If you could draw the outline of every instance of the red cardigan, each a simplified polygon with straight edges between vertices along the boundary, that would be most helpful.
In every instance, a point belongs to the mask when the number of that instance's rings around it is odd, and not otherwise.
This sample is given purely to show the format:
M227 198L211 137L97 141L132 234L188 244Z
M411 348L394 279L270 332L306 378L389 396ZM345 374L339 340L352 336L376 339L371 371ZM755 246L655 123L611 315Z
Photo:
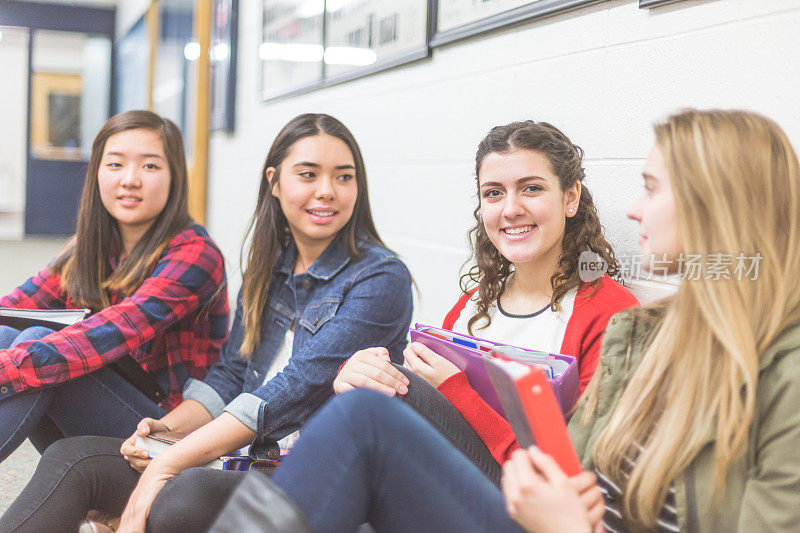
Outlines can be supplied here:
M638 301L629 291L605 274L596 284L582 283L577 292L572 314L568 321L560 353L575 356L578 360L580 392L585 389L592 377L598 363L601 343L606 326L611 316L627 308L638 305ZM438 389L456 408L468 422L487 446L494 457L501 465L518 446L510 425L480 397L470 385L465 373L459 372L441 383ZM462 296L444 319L443 328L451 330L472 295L473 291ZM494 339L502 343L504 339Z

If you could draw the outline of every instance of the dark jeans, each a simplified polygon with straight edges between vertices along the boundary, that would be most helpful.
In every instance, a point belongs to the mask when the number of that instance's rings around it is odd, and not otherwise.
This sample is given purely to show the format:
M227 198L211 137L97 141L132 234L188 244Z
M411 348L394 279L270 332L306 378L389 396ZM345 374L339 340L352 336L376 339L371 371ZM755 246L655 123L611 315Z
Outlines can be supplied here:
M357 390L330 400L301 432L299 440L272 479L295 501L316 531L356 531L363 522L370 522L377 531L451 531L462 533L489 531L521 531L506 513L501 492L482 472L418 414L402 402L373 391ZM58 441L45 452L33 478L0 521L0 533L19 527L21 531L62 531L78 523L93 508L113 516L120 514L139 476L118 453L121 440L97 437L78 437ZM193 468L171 479L155 500L148 519L147 531L206 531L246 473ZM267 505L260 511L270 513Z
M393 365L407 376L410 382L407 394L400 397L424 418L480 469L492 482L499 486L502 469L484 443L457 409L435 388L422 378L400 365Z
M139 421L145 417L159 418L165 414L164 410L153 402L113 371L107 368L103 368L79 378L51 387L33 390L17 394L0 401L0 461L4 461L28 436L40 453L56 440L65 436L96 435L123 438L131 435ZM0 325L0 349L12 347L21 342L39 339L52 331L40 327L30 328L22 332Z
M139 473L128 465L119 452L122 440L115 438L86 436L61 439L45 451L31 480L0 519L0 533L12 531L39 533L75 531L89 510L96 510L113 517L120 516L130 495L139 479ZM192 468L169 480L154 502L147 523L147 531L168 532L204 531L209 527L229 496L244 477L245 472L231 472L202 468Z
M301 431L301 437L272 478L275 484L288 494L304 513L316 532L354 532L362 522L369 522L378 532L434 531L459 533L521 531L506 512L502 493L480 470L419 415L402 403L374 391L356 390L337 397L326 404Z

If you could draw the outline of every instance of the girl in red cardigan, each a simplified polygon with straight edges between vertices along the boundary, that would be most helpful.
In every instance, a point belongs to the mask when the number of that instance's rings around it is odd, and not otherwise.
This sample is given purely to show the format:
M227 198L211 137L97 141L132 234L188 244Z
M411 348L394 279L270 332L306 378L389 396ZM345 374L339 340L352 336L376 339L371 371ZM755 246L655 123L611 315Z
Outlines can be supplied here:
M610 277L620 270L613 252L603 233L591 195L582 183L585 176L582 166L583 150L555 127L545 122L523 121L493 128L479 146L475 157L479 204L475 211L476 224L470 231L475 265L461 278L462 296L444 319L443 327L504 343L572 355L577 358L581 393L591 378L597 365L602 336L611 315L638 303L632 295ZM398 394L422 414L495 481L499 480L500 466L518 446L508 423L480 398L458 367L419 343L412 343L404 352L407 369L392 366L385 348L373 348L356 353L342 368L333 386L338 394L356 387L373 388L391 395ZM605 262L608 273L591 279L578 267L583 252L591 252Z

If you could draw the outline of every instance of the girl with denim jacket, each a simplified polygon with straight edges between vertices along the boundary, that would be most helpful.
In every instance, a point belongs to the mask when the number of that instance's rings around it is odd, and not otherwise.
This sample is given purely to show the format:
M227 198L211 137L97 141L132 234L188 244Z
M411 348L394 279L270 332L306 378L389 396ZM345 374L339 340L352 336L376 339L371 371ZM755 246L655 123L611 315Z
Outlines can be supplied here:
M178 474L259 439L280 439L296 431L333 392L331 383L344 359L360 348L386 344L393 360L400 361L411 316L411 278L404 264L380 240L370 214L365 167L357 143L345 126L329 115L307 114L296 117L283 128L272 145L263 168L257 208L251 225L252 237L233 326L219 362L203 381L191 380L184 390L184 402L159 420L143 419L136 430L139 435L161 430L193 432L152 461L145 451L134 447L136 433L121 445L118 440L96 438L70 439L46 454L35 476L1 521L0 525L40 531L63 530L66 524L76 526L90 508L120 516L130 495L122 526L123 530L142 530L153 498L172 477L150 520L160 530L160 522L184 531L197 529L190 523L175 520L169 509L188 500L196 500L205 511L217 510L233 484L240 480L236 473L198 469L201 479L194 473ZM75 470L54 467L53 463L76 466L94 481L74 479Z
M589 532L603 527L607 531L797 531L800 526L800 409L800 286L796 279L800 255L800 162L785 133L773 121L749 112L687 110L655 126L656 142L643 171L645 192L627 214L637 222L646 265L651 255L683 278L676 295L639 310L626 311L612 318L603 342L600 365L568 429L586 471L569 479L552 459L535 448L516 451L504 466L501 492L418 415L404 405L374 391L354 391L333 399L306 427L302 439L270 480L257 474L242 484L212 530L218 532L246 524L269 524L264 517L279 500L284 524L291 513L298 532L305 526L317 531L353 532L363 520L379 531L484 531ZM702 271L680 271L695 254L703 259Z

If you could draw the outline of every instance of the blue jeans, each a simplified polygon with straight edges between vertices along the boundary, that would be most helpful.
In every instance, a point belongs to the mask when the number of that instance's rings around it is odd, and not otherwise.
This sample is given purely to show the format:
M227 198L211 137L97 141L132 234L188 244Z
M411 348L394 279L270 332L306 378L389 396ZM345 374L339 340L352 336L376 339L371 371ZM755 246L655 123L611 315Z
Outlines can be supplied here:
M0 462L6 459L28 436L40 453L56 440L65 436L96 435L123 438L132 435L138 422L145 417L159 418L165 414L164 410L154 403L112 370L103 368L84 376L58 385L17 394L0 401ZM0 349L12 347L21 342L40 339L52 331L46 328L34 327L21 332L5 326L0 326Z
M356 390L330 400L301 431L300 439L273 476L273 481L291 497L317 532L354 532L367 521L379 532L429 531L466 533L491 531L519 533L521 529L507 515L501 491L465 456L411 408L399 400L368 390ZM48 449L31 481L0 520L0 530L55 532L77 523L92 508L114 515L120 513L139 476L118 453L120 440L94 437L81 437L63 440ZM270 483L261 473L230 472L194 467L170 479L154 501L148 519L147 532L206 531L230 496L235 501L244 476L257 483ZM245 516L252 525L269 523L276 510L260 500ZM255 491L262 499L269 491Z
M451 444L475 464L495 485L499 486L502 472L501 466L494 458L485 444L453 404L435 388L422 378L410 370L394 363L395 367L409 379L408 393L399 397L449 440Z
M273 476L272 481L292 498L303 512L315 531L355 532L361 523L368 522L379 532L431 531L446 532L522 531L507 514L502 493L481 471L417 413L400 401L370 390L356 390L332 399L301 431L301 437Z

